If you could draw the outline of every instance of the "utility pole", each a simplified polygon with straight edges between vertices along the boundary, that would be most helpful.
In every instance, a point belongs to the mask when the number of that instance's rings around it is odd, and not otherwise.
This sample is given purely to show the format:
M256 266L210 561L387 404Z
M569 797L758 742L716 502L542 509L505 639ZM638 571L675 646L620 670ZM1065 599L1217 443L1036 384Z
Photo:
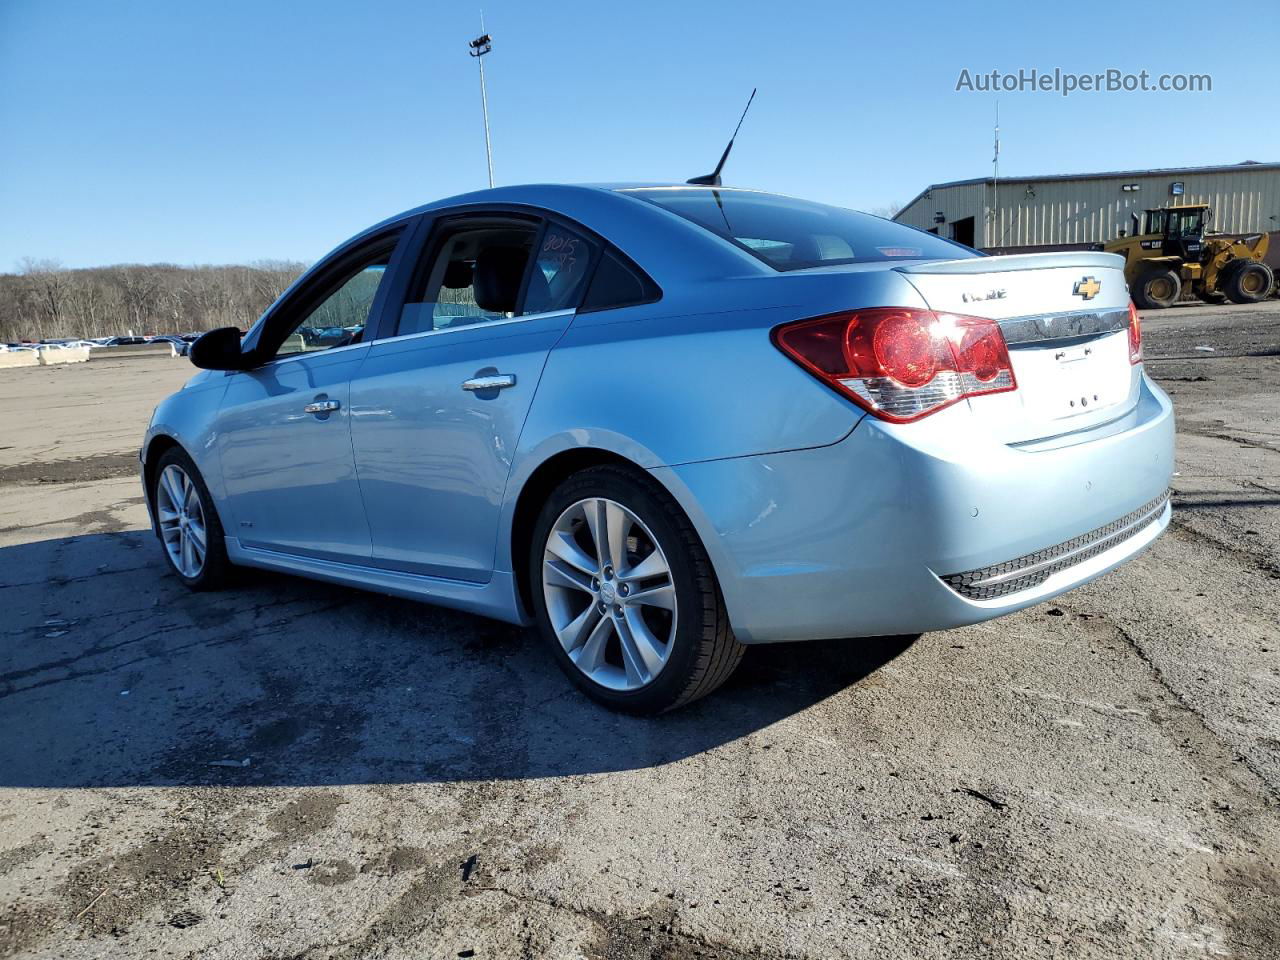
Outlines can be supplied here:
M992 222L992 235L996 242L990 244L994 246L1001 246L1003 238L998 236L1000 224L999 203L999 158L1000 146L999 123L999 103L997 98L995 106L994 148L993 165L993 199Z
M486 153L488 168L488 179L489 187L493 188L494 182L492 156L483 63L483 57L490 52L492 44L490 35L484 32L484 26L483 13L481 13L481 35L475 39L469 42L469 55L477 60L479 67L480 83L484 124Z

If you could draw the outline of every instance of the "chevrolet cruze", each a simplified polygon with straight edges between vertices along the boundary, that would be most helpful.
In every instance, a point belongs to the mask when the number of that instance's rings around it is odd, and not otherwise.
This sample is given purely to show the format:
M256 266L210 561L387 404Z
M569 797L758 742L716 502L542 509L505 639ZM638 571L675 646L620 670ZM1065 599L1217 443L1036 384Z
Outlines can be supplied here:
M438 603L536 628L567 675L590 696L619 709L653 713L688 703L722 684L751 643L936 631L986 620L1035 604L1105 573L1145 549L1168 525L1174 425L1170 401L1143 371L1140 329L1116 255L1082 252L987 257L926 232L851 211L765 193L710 186L510 186L435 202L380 223L339 247L298 280L243 337L232 328L207 333L190 352L200 372L156 409L140 454L154 528L173 573L194 590L220 586L233 566L271 569Z

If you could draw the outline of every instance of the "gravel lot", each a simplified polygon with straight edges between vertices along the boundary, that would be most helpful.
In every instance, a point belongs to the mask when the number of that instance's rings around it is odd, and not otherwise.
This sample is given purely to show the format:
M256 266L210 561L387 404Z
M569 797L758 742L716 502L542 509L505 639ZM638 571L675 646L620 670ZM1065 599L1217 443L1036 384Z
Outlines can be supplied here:
M1005 620L944 634L753 649L729 687L690 709L654 721L614 716L577 695L529 635L498 623L336 587L250 571L237 592L192 596L169 575L147 527L134 454L153 404L191 373L184 361L151 358L0 371L0 956L60 957L596 957L601 958L1278 957L1280 939L1280 302L1258 307L1178 307L1146 318L1148 366L1176 399L1180 425L1174 525L1146 555L1108 578Z

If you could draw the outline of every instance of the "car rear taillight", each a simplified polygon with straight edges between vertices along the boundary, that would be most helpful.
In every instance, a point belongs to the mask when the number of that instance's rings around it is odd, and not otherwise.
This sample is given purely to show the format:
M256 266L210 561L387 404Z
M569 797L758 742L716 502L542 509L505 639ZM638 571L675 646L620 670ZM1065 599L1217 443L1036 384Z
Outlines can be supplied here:
M874 308L795 322L776 328L773 335L776 346L807 370L879 418L893 422L909 422L931 414L967 397L1017 389L1006 344L998 324L994 320L905 308Z
M1132 300L1129 305L1129 325L1128 329L1129 357L1130 363L1134 365L1143 362L1140 317Z

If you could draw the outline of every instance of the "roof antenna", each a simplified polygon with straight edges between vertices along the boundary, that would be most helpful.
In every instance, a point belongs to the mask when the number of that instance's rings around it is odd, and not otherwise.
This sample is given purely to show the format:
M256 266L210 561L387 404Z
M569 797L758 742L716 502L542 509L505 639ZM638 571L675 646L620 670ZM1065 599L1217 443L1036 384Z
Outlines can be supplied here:
M721 186L722 182L720 175L732 148L738 132L756 93L756 88L753 89L732 136L725 149L714 171L710 174L688 180L687 184L698 185Z

